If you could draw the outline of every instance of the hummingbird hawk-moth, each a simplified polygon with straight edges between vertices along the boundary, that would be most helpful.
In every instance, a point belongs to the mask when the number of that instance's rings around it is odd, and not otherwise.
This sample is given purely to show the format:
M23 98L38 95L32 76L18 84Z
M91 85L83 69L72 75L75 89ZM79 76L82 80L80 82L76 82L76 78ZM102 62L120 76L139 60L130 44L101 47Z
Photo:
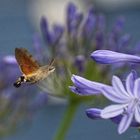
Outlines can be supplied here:
M19 87L20 87L22 83L35 83L48 77L48 75L54 71L55 69L54 65L53 67L54 61L54 59L52 59L52 60L49 64L49 65L40 66L39 64L25 48L15 48L15 57L22 73L22 75L18 78L14 84L14 86L18 88Z

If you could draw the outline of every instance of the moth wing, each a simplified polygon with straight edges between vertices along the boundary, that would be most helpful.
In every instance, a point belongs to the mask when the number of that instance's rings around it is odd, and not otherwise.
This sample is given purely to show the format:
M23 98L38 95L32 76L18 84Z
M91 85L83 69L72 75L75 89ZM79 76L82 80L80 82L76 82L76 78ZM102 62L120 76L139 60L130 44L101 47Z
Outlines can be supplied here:
M22 72L26 75L30 74L38 70L40 66L39 65L38 63L26 49L22 48L16 48L15 51L15 57L17 61Z

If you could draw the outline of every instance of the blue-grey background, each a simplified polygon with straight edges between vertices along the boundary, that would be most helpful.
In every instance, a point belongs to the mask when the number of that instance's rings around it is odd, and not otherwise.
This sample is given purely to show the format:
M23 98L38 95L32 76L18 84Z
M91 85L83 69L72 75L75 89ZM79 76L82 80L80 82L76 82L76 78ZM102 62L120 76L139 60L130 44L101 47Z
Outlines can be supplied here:
M32 43L33 35L36 30L30 21L28 14L28 0L0 0L0 55L5 54L14 54L14 47L23 47L30 48L34 45ZM140 139L139 134L136 129L130 128L125 134L121 135L117 135L117 126L110 121L95 121L88 119L85 114L85 110L88 106L81 105L72 124L69 132L65 140L106 140L104 139L113 140L127 140ZM31 124L21 125L17 132L9 136L0 138L0 140L52 140L53 137L59 125L64 113L65 107L64 105L49 105L44 109L39 112L34 118ZM111 25L111 21L112 23L118 15L124 15L126 19L125 32L131 32L133 38L133 43L140 40L140 8L136 7L118 10L110 11L105 10L105 15L106 13L108 25Z

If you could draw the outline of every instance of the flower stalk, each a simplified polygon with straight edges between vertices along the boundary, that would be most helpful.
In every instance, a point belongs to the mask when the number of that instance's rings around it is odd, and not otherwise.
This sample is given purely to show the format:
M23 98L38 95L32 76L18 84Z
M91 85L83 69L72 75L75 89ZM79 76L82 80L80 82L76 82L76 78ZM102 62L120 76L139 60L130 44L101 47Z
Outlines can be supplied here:
M71 125L75 114L78 108L79 104L79 102L77 101L73 102L73 100L71 99L68 105L64 114L64 119L63 117L61 124L60 122L60 127L56 130L58 130L55 135L54 140L64 140L69 129Z

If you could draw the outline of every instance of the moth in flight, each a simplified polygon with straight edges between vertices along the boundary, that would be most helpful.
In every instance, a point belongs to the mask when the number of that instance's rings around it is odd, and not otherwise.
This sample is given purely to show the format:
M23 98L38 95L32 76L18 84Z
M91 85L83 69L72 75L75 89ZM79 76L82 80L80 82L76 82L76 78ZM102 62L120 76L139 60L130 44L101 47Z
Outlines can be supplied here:
M47 78L50 73L54 72L55 68L53 65L54 63L54 59L52 59L50 63L48 64L50 65L40 66L39 64L25 48L15 48L15 57L19 65L20 69L22 73L22 75L18 78L14 84L14 86L18 88L19 87L20 87L22 83L35 83L46 78Z

